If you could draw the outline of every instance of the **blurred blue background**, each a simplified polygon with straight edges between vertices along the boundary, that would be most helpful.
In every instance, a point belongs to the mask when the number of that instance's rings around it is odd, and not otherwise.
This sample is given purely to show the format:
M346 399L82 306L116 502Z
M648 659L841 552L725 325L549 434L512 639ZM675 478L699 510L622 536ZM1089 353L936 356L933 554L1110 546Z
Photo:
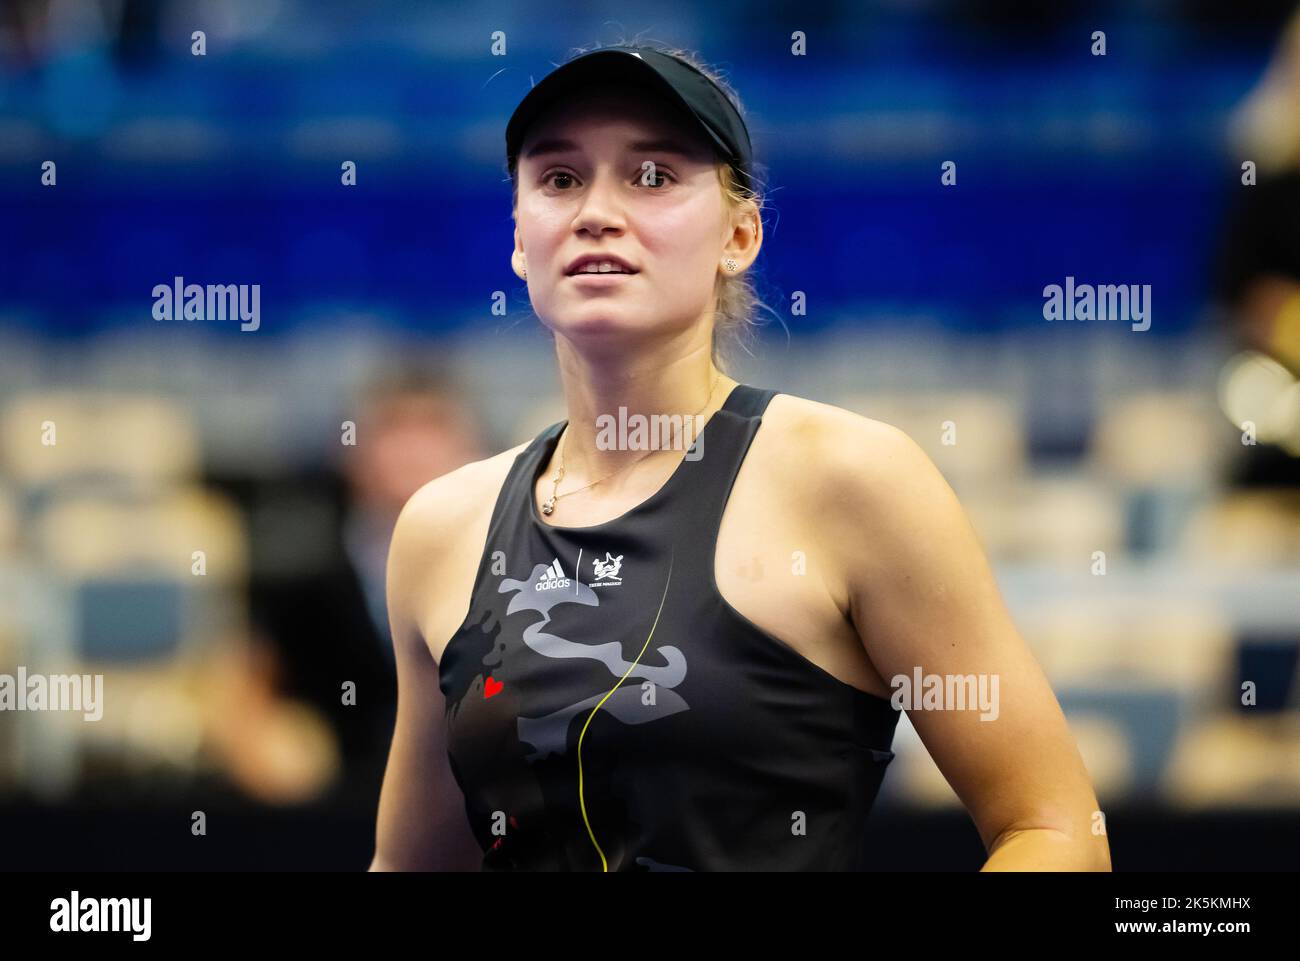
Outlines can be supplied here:
M912 3L844 4L810 12L777 4L658 5L647 22L619 20L616 5L529 6L387 3L366 14L346 3L275 2L48 5L67 21L63 45L7 60L2 91L5 251L0 270L10 322L78 334L140 327L143 292L174 275L253 278L264 286L271 337L321 323L311 309L325 304L371 311L379 323L426 333L482 328L484 291L508 285L509 199L502 156L504 122L519 99L573 44L615 41L623 32L692 45L723 70L744 96L777 213L763 257L769 295L782 296L816 278L816 306L791 335L816 334L850 309L861 323L924 306L945 329L980 332L1038 325L1041 286L1066 275L1140 278L1160 291L1158 336L1185 335L1194 328L1205 290L1206 245L1225 204L1222 122L1255 81L1280 18L1171 2L1087 5ZM57 144L60 189L46 192L30 171ZM943 160L959 160L959 190L944 192L936 174ZM339 163L347 158L361 166L355 190L340 190ZM811 33L808 57L789 55L792 30ZM1090 55L1090 31L1105 27L1106 58ZM208 54L190 55L191 30L206 29ZM489 54L493 30L506 31L507 56Z

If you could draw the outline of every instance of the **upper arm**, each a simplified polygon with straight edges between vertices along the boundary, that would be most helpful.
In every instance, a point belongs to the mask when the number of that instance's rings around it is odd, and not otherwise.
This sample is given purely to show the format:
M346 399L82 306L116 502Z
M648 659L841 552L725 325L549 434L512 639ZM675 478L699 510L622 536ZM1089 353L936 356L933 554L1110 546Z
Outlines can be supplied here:
M437 585L434 566L440 553L446 551L449 543L439 532L444 521L433 513L439 481L434 481L411 498L399 516L389 549L386 593L397 672L398 697L395 727L380 797L376 833L376 849L372 870L472 869L481 855L473 842L463 810L463 798L448 765L444 698L440 690L438 668L419 628L419 605Z
M1015 828L1048 827L1080 840L1091 835L1097 803L1089 777L1049 683L1012 621L979 540L951 487L921 448L901 430L848 413L817 433L818 462L830 464L820 493L830 510L823 510L826 549L832 552L852 620L871 660L888 684L901 675L912 680L918 667L923 677L984 676L987 693L996 692L996 716L981 720L982 710L909 710L909 718L938 767L971 814L987 849L1004 832Z

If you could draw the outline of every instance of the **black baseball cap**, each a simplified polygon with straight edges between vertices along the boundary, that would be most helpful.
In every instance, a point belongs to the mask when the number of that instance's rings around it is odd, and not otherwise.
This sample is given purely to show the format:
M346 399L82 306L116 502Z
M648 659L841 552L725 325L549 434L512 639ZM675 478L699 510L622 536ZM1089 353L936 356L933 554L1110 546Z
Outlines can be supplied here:
M506 149L509 172L514 175L520 150L529 127L555 101L578 89L597 90L610 82L623 81L659 90L699 125L724 157L733 165L743 186L752 187L752 147L746 124L726 94L709 78L687 62L652 48L627 45L614 45L585 53L559 66L534 86L515 109L506 127Z

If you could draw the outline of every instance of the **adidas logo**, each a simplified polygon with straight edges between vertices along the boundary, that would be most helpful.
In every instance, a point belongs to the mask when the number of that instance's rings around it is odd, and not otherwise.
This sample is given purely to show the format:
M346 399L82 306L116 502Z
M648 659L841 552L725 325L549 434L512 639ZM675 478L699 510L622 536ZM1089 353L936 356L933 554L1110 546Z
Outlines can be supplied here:
M564 574L558 558L555 558L552 563L543 574L535 586L535 591L540 591L564 588L570 586L570 581Z

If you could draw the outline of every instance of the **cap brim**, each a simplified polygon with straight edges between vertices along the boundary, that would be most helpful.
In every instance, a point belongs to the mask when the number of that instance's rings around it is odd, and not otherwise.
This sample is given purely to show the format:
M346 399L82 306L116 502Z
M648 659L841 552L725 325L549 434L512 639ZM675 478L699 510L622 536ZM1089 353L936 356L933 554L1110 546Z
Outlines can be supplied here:
M516 162L528 130L543 112L565 95L582 90L599 90L605 85L621 82L643 85L662 93L689 118L724 157L730 156L730 149L697 114L670 82L634 51L607 49L586 54L558 67L532 88L516 108L507 125L506 132L507 158L512 165Z

